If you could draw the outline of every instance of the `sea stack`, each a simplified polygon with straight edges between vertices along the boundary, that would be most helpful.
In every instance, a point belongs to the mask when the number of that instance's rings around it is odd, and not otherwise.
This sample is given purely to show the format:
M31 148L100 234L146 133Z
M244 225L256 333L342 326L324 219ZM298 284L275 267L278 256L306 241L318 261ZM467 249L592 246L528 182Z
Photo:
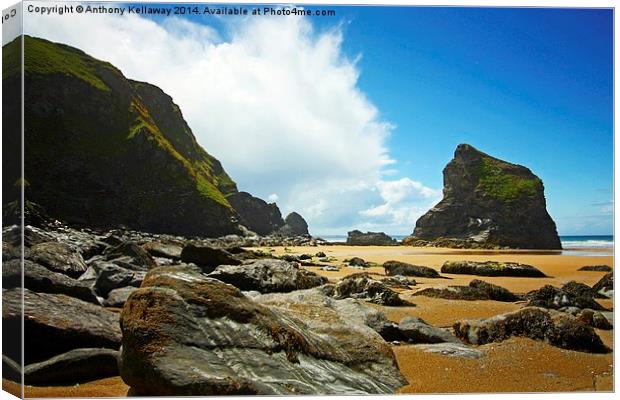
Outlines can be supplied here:
M443 170L444 180L443 199L417 221L413 234L404 240L404 244L478 248L490 248L503 247L529 249L561 249L561 245L554 221L546 210L543 181L525 167L510 163L493 157L480 151L468 144L459 144L456 149L454 157Z

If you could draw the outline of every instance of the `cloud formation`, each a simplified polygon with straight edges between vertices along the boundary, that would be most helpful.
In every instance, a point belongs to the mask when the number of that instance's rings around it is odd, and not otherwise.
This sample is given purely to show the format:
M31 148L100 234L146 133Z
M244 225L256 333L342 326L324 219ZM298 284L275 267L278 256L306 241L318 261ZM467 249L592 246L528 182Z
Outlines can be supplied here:
M343 34L338 25L329 30L317 31L306 17L256 17L238 18L228 24L228 32L219 32L210 26L172 17L159 24L139 16L91 15L82 14L67 16L29 16L26 33L75 46L96 57L113 63L129 78L153 83L168 93L180 107L200 144L221 161L240 189L269 200L277 200L282 212L299 211L307 220L313 233L344 233L345 229L369 227L395 233L411 232L416 218L438 199L436 191L408 178L385 180L398 166L390 156L387 141L395 125L382 119L379 111L358 86L359 62L343 56Z

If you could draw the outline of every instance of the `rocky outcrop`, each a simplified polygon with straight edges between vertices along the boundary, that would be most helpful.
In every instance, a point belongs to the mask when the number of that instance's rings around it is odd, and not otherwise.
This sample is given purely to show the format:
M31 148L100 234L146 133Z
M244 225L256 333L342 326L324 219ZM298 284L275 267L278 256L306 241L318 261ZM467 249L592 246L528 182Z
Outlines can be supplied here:
M327 278L318 275L314 273L300 268L296 264L281 260L265 259L241 265L220 265L211 273L208 276L230 284L244 291L255 290L262 293L279 292L289 292L295 290L307 289L322 285L327 283Z
M362 246L374 246L395 245L398 243L389 236L382 232L368 232L364 233L358 230L349 231L346 243L347 245Z
M398 325L400 330L409 341L413 343L444 343L446 342L457 343L461 342L452 334L449 331L430 325L420 318L408 316L402 319Z
M231 253L224 249L211 246L208 246L189 244L184 247L180 255L181 260L187 263L193 263L211 270L220 265L227 264L236 265L241 264L241 261L234 257Z
M606 273L592 288L595 292L600 294L606 297L611 298L613 297L613 289L614 291L613 284L614 279L613 277L613 273Z
M383 283L373 279L367 274L354 274L344 278L335 285L333 295L335 299L353 298L368 301L376 304L388 306L399 306L408 304L400 298L398 294Z
M61 273L74 278L78 277L86 271L87 266L81 254L74 248L64 243L56 242L46 242L33 245L26 254L26 258L44 266L50 270Z
M239 215L239 222L248 229L260 235L267 235L276 231L284 225L280 210L275 203L268 203L261 199L253 196L249 193L245 192L239 192L231 194L226 198Z
M132 394L168 396L252 394L273 395L298 394L338 394L391 393L406 383L398 371L392 352L379 335L370 330L346 329L346 334L337 335L339 324L334 320L321 329L275 307L258 304L232 286L200 274L198 270L176 267L160 267L150 271L141 287L129 297L121 315L123 342L119 365L121 377L131 388Z
M467 144L460 144L455 151L454 157L443 170L444 182L443 199L417 221L413 234L404 243L420 245L428 244L432 245L434 241L441 241L445 246L481 248L505 247L531 249L560 249L561 245L554 221L547 212L543 182L527 168L492 157Z
M118 315L99 306L60 294L36 293L24 288L23 293L24 346L26 350L24 354L26 364L42 361L51 357L77 348L100 347L118 349L121 337ZM22 321L22 291L18 289L3 290L3 307L2 311L3 325L7 331L18 331ZM5 348L4 353L12 359L19 359L19 349Z
M571 286L561 288L557 288L550 285L545 285L540 289L527 293L525 297L527 301L527 305L531 306L542 307L550 309L560 309L566 307L574 307L579 309L606 310L604 307L594 300L593 296L594 292L590 290L576 290Z
M492 300L504 302L514 302L520 300L521 298L502 287L478 280L472 280L468 286L451 286L440 288L427 288L414 293L415 296L423 296L453 300Z
M288 237L298 236L305 235L309 235L308 227L307 223L301 215L295 212L291 212L284 220L285 224L279 229L278 233L283 236Z
M525 277L545 277L546 275L535 267L529 265L510 262L501 262L489 261L485 262L463 261L453 262L449 261L442 264L441 273L458 274L463 274L485 276L502 276Z
M395 275L412 276L428 278L441 278L440 274L435 270L429 267L409 264L404 262L396 261L388 261L383 264L383 267L386 275L394 276Z
M611 272L612 268L610 266L606 265L591 265L587 266L584 266L578 269L578 271L592 271L607 272Z
M520 336L543 341L555 346L565 349L597 353L606 353L611 351L602 341L592 328L566 313L555 312L536 307L526 307L514 312L503 314L484 320L468 320L456 322L453 327L457 337L466 342L479 345L494 342L500 342L512 336Z

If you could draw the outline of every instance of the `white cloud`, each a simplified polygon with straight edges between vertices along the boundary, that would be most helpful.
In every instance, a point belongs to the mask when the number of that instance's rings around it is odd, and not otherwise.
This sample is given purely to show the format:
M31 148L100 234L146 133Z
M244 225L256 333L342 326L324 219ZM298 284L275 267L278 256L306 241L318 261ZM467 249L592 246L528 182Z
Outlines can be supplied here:
M377 182L376 186L383 201L383 204L360 211L361 215L371 218L370 222L374 222L375 225L387 224L393 226L413 226L418 218L434 204L438 201L441 195L440 191L435 190L424 186L421 182L415 181L405 177L398 180Z
M273 193L268 196L268 201L270 202L274 202L278 201L279 198L277 194Z
M269 200L276 199L284 215L295 209L307 218L311 231L321 233L365 226L400 220L400 225L387 228L410 232L413 227L412 220L435 192L419 183L406 178L395 181L383 181L385 176L396 172L385 141L395 126L381 119L379 112L357 85L359 73L357 61L346 58L342 51L343 36L339 28L317 32L306 17L253 17L236 19L229 24L230 32L218 32L211 27L172 17L160 25L150 20L133 15L126 16L74 14L61 16L29 16L25 29L26 33L75 46L98 58L108 61L120 68L127 77L152 83L162 88L178 103L200 144L221 161L240 189Z

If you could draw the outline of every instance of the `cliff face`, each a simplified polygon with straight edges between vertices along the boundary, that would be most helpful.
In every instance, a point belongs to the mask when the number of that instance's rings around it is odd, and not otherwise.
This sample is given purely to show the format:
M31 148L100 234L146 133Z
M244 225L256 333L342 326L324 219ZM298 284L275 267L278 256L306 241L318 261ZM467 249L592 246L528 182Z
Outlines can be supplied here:
M120 71L110 64L95 59L72 47L26 36L24 40L25 52L25 181L27 199L43 205L50 215L70 222L99 226L126 226L147 231L214 236L237 232L237 215L225 196L236 191L236 186L217 160L200 147L177 106L168 95L153 85L126 79ZM19 68L4 68L2 85L9 86L20 79ZM10 59L20 42L16 41L3 48L3 59Z
M276 231L285 224L279 209L275 203L268 203L261 199L253 196L249 193L245 192L238 192L228 196L228 200L232 206L239 214L239 222L252 231L261 235L267 235Z
M554 222L547 212L543 182L527 168L500 160L481 152L468 144L462 144L457 147L453 158L443 170L444 180L443 199L417 221L413 235L406 240L410 243L418 239L448 243L452 242L464 247L485 247L504 246L514 248L537 249L560 249L561 245Z

